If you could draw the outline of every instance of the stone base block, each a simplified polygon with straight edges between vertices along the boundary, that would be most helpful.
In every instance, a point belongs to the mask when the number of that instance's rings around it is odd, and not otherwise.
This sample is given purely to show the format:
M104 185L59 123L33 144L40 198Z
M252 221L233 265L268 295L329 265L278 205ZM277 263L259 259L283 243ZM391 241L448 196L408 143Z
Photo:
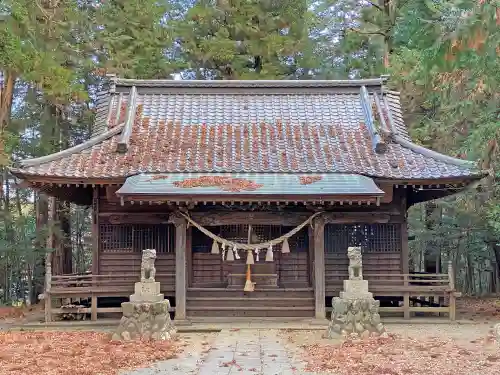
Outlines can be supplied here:
M160 302L164 300L164 294L158 294L154 295L150 294L151 295L139 294L132 294L134 295L130 295L130 302L139 303L148 303Z
M142 294L149 295L155 295L160 294L160 283L158 282L151 281L148 281L144 282L136 282L134 286L134 294L138 295Z
M364 294L369 292L368 285L368 280L344 280L343 283L343 291L349 293L356 294L354 293Z
M332 299L332 312L331 319L327 333L327 337L334 338L344 337L353 334L363 337L368 337L373 334L381 334L385 332L385 327L381 322L379 312L380 302L372 298L359 298L347 299L336 297Z
M368 299L373 298L373 294L369 292L363 293L342 292L341 292L340 293L340 298L345 299Z
M175 337L176 330L170 318L169 312L170 304L168 300L164 300L159 302L146 302L142 303L132 302L126 302L122 303L123 317L121 318L120 325L112 336L112 340L123 340L125 341L138 339L147 340L169 340Z

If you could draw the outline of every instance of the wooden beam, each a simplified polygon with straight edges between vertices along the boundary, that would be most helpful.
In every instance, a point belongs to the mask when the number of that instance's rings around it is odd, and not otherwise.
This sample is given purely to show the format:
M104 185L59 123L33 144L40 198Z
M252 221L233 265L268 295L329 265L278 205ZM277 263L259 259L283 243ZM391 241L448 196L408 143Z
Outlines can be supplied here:
M175 269L176 273L175 282L175 320L179 321L186 320L186 296L187 290L186 263L186 241L187 223L186 219L179 215L180 216L172 216L170 220L175 226L175 252L176 258Z
M340 224L363 223L388 223L394 220L391 215L378 213L376 209L372 213L360 212L328 212L323 214L323 219L326 224Z
M325 265L324 242L324 229L325 223L324 218L320 216L315 219L314 224L314 279L315 301L315 319L326 319L325 300Z
M124 128L119 141L118 140L116 152L124 153L127 152L130 140L132 133L135 120L136 105L137 97L137 88L134 86L132 86L129 93L127 109Z
M307 218L311 216L311 213L275 212L240 212L229 211L225 212L212 212L214 213L201 212L191 213L193 220L204 226L213 226L237 224L247 224L258 225L260 224L275 225L296 226L304 222Z

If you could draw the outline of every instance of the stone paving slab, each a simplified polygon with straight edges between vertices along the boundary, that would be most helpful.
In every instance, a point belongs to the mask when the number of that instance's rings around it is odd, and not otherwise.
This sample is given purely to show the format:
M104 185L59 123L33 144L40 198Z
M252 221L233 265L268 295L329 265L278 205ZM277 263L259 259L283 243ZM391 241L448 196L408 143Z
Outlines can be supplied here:
M199 375L268 375L297 374L293 366L285 348L278 338L277 332L273 332L260 330L221 330L213 345L215 348L207 356L199 368Z

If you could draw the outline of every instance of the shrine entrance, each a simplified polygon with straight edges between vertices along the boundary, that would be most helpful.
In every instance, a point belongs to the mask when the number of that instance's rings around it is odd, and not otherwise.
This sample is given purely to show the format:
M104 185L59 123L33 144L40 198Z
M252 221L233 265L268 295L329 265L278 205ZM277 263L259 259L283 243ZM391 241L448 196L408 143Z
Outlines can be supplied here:
M308 227L302 229L288 240L289 252L282 253L283 244L273 245L272 259L265 260L269 249L264 248L252 253L253 261L251 268L252 276L256 277L254 281L257 288L271 288L310 287L309 270L310 263L309 238ZM247 250L220 249L218 254L212 254L213 240L193 226L191 235L192 243L191 247L192 261L190 287L226 287L231 288L244 287L248 256ZM254 244L269 241L291 231L294 227L275 225L259 225L237 224L210 227L211 232L229 241Z
M219 247L218 252L214 248L214 240L195 227L190 227L191 249L188 269L187 314L190 318L203 317L283 317L310 318L314 316L314 293L311 280L312 250L310 242L310 226L306 225L285 241L272 247L271 251L267 248L250 251ZM233 224L206 227L214 234L228 241L245 244L258 244L267 242L285 235L296 228L295 226L271 225ZM246 284L249 276L253 285L253 290L249 291Z

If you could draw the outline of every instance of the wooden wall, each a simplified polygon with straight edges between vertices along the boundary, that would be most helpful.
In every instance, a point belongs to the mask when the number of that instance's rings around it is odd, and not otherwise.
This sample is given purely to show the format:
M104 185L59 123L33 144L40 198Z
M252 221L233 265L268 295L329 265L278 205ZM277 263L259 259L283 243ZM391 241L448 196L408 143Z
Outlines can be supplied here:
M201 287L223 287L223 279L222 260L220 254L200 253L192 253L192 266L191 273L192 286Z
M109 199L105 189L99 189L97 196L98 203L94 204L98 212L94 236L97 249L94 259L98 266L93 268L96 273L104 275L109 274L137 275L139 281L142 255L142 250L148 248L155 249L157 253L156 265L156 280L161 283L162 292L173 295L175 288L175 229L173 225L158 220L152 221L150 215L135 216L118 214L120 205L115 199Z
M402 274L404 269L404 261L402 252L403 246L403 236L402 223L379 223L377 224L326 224L325 229L325 288L328 296L337 295L342 289L344 280L348 278L348 269L349 261L347 255L347 246L360 246L362 250L363 274L365 279L374 281L378 279L390 279L390 276L378 277L369 276L373 274Z
M330 213L331 217L325 228L325 284L328 295L336 294L341 288L342 280L346 278L348 262L346 253L348 246L362 246L363 252L364 274L377 273L402 273L407 265L407 255L406 232L402 229L405 222L405 201L401 193L395 190L390 202L384 202L378 207L338 207ZM99 249L94 256L99 273L119 272L120 266L122 272L140 272L140 251L133 250L133 245L123 249L106 249L106 243L114 239L104 236L104 232L109 231L109 225L117 224L142 225L142 229L147 231L146 225L151 225L151 235L142 237L142 247L151 244L151 248L158 248L158 244L143 240L161 233L163 250L158 252L157 273L175 273L175 247L173 243L173 232L167 234L169 211L173 208L167 205L129 204L122 206L114 194L113 189L97 188L96 193L98 200L98 221L95 226L95 234ZM225 226L230 231L222 236L226 239L233 227L251 222L254 227L260 226L259 233L261 241L277 237L303 221L310 214L304 213L240 212L235 216L229 212L212 211L194 212L193 217L204 225L209 225L214 231L216 226ZM189 285L219 286L224 285L227 274L232 270L218 255L210 254L211 240L204 235L197 235L193 227L192 236L188 236L188 275ZM274 272L278 273L281 286L312 286L312 245L306 230L289 242L293 253L287 254L275 253ZM353 225L359 227L357 236L346 235ZM233 238L239 242L246 242L246 236ZM240 261L235 263L244 264L246 259L245 254ZM262 259L266 255L263 250ZM332 227L336 228L332 233Z
M222 261L221 254L199 253L192 253L192 286L199 287L222 287L226 285L227 275L230 273L245 273L246 261L246 256L241 256L241 259L233 262ZM264 261L265 251L262 251L260 261L252 266L253 272L261 273L276 273L279 278L279 285L285 287L309 287L309 269L308 254L304 252L284 254L276 253L274 259L273 263Z
M307 227L298 233L289 240L290 253L282 254L280 245L274 247L274 262L265 262L265 256L266 250L261 250L258 263L254 255L255 264L252 268L252 272L257 273L278 274L279 285L290 287L309 287L309 246ZM191 286L206 286L221 287L227 285L227 276L231 273L245 274L247 253L240 250L240 259L230 262L222 260L222 254L210 254L212 240L197 229L193 229L191 241L192 245L191 276ZM242 224L214 226L209 227L213 232L226 239L238 242L247 243L248 225ZM292 229L293 227L274 225L257 225L252 228L257 235L256 241L263 242L278 237Z
M129 252L124 251L118 252L100 253L99 264L99 274L113 274L117 275L121 274L128 275L137 275L138 279L140 275L141 262L142 254L139 252ZM162 292L175 290L175 254L171 253L158 253L155 265L157 274L155 280L161 283Z

